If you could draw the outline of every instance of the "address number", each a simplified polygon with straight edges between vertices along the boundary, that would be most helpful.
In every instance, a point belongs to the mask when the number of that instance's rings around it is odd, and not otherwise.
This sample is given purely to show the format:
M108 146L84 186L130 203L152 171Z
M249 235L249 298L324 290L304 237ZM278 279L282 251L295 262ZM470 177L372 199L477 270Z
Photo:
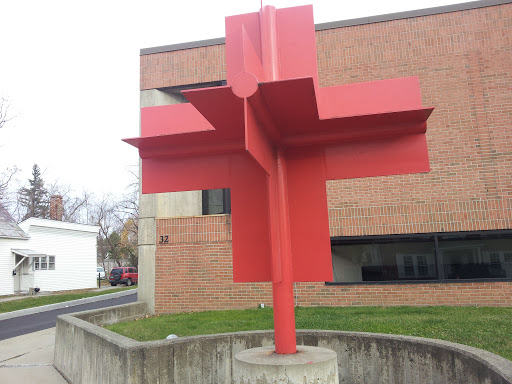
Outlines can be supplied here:
M159 238L159 244L168 244L169 242L169 236L167 235L163 235L165 236L159 236L160 240Z

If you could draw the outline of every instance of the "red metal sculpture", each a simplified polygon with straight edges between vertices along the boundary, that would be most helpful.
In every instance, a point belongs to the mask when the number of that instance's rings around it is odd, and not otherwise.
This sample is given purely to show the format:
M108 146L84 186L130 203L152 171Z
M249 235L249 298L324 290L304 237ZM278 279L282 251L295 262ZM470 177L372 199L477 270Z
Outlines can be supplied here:
M315 34L312 5L277 10L267 5L260 12L226 18L226 50L227 86L183 91L190 103L146 108L141 109L141 137L124 140L138 148L142 163L142 192L149 193L225 188L231 188L232 220L233 276L235 282L272 281L276 353L296 353L293 281L332 281L331 253L325 180L423 172L430 171L425 134L427 119L433 109L422 107L418 78L403 78L322 88L318 86Z

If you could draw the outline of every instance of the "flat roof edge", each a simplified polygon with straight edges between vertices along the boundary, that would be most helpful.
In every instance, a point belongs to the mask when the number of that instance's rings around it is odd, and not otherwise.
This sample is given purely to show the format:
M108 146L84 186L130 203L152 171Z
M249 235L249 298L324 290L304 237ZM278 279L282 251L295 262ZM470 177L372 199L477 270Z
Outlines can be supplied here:
M346 27L368 24L418 17L475 9L512 3L512 0L478 0L469 2L455 4L395 13L345 20L316 24L314 29L318 31ZM140 49L140 56L202 47L225 44L225 37L176 44L147 48Z
M324 23L315 25L315 30L318 31L353 26L376 23L396 20L441 14L487 7L512 3L512 0L478 0L476 1L468 2L422 9L394 13L346 20Z
M158 53L168 52L172 51L189 49L194 48L225 44L225 38L223 37L221 38L216 38L212 39L189 42L182 43L169 45L150 48L145 48L140 50L140 56Z

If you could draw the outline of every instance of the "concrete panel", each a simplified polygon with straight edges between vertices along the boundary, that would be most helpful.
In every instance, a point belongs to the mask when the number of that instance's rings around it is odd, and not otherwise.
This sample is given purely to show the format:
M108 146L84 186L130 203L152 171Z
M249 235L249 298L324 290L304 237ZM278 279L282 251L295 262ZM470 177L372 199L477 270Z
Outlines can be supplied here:
M155 252L156 254L156 245L139 245L138 252L139 250L139 265L138 300L147 303L147 310L149 314L155 314L155 283L156 261Z
M138 241L139 246L144 245L156 245L156 222L154 217L147 217L145 218L139 218L139 222Z
M231 384L232 368L231 339L231 338L217 338L216 344L217 348L216 357L216 362L217 381L213 381L212 383L227 384Z
M139 198L139 220L145 218L156 218L156 209L157 205L156 202L156 198L157 194L142 194L140 191ZM139 171L139 180L141 180L141 175ZM139 170L141 169L141 166L139 162Z
M202 203L201 191L189 191L187 192L166 193L156 194L151 197L141 196L140 205L140 217L146 218L147 217L159 218L201 215ZM155 106L170 105L183 103L188 101L178 92L167 92L155 89L145 90L140 92L140 104L141 108Z
M165 218L191 216L198 216L202 214L202 191L184 191L186 192L163 193L140 195L140 209L139 218Z
M156 208L156 217L159 218L193 216L197 216L202 214L202 191L187 191L185 192L176 192L172 193L156 194L157 205Z
M156 231L155 218L193 216L202 215L202 191L192 191L171 193L149 194L143 195L140 189L139 196L139 285L139 300L144 301L148 304L148 313L155 314L155 296L154 291L156 258L155 254L156 248ZM140 91L140 108L146 107L177 104L186 102L185 98L179 93L151 89ZM139 180L142 180L141 167L139 165Z
M141 343L132 340L104 329L87 321L99 321L103 319L108 323L140 317L145 313L146 307L145 303L137 303L90 311L81 312L71 315L62 315L57 318L54 365L70 383L106 383L112 384L137 383L127 373L130 367L129 352Z
M74 313L73 316L94 325L108 325L123 321L128 321L137 319L143 317L147 312L147 303L140 301L139 302L122 305L106 308L108 309L103 308L95 310L85 311Z
M131 356L132 365L136 370L138 377L137 379L139 383L174 383L174 366L173 359L174 349L169 343L155 342L151 348L141 346L133 349ZM143 367L143 369L138 368Z
M209 348L209 340L203 344L200 340L194 340L186 343L182 342L174 344L174 358L175 382L180 383L202 383L203 367L202 352L204 348L211 352L211 348Z
M188 101L179 93L169 92L156 89L151 89L149 90L144 90L140 91L140 107L142 108L146 107L167 105L178 104L183 103Z

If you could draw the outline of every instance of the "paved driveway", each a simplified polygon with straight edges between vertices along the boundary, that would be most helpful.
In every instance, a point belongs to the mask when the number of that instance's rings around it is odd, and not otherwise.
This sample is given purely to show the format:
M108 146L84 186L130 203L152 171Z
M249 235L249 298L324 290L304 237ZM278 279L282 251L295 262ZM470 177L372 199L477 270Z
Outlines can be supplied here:
M17 336L42 330L55 327L57 315L95 309L130 303L137 301L137 290L131 290L112 294L94 297L75 301L49 305L50 306L31 308L33 309L0 314L0 341Z

